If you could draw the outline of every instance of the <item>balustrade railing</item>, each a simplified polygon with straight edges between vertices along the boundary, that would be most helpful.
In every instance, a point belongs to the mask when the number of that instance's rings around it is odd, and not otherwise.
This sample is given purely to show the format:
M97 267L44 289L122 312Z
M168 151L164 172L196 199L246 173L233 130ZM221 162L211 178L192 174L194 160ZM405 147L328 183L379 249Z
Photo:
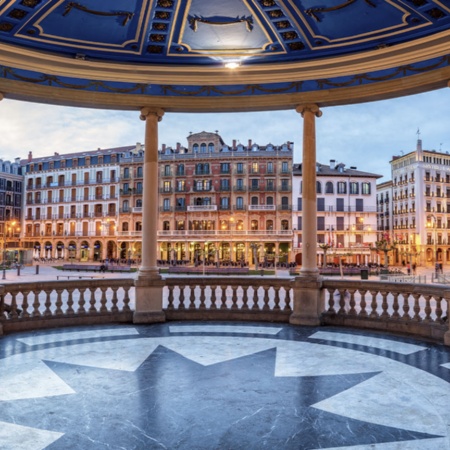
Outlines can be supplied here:
M323 325L345 326L379 330L422 337L440 342L449 342L450 331L448 318L450 307L450 287L440 284L421 284L409 282L396 282L324 278L321 285L323 309L320 319ZM0 285L0 333L55 327L125 322L132 323L135 306L136 289L132 278L85 279L81 276L74 276L62 281L52 281L11 283ZM301 288L301 280L292 277L232 276L183 277L166 276L162 290L161 309L167 320L231 320L288 322L294 307L294 297L299 298L301 309L301 296L294 291Z

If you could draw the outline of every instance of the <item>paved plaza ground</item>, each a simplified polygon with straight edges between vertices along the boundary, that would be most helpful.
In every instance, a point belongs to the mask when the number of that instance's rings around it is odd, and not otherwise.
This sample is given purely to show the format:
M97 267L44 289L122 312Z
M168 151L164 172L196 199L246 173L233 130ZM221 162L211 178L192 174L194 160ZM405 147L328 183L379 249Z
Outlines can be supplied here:
M85 279L93 277L96 278L135 278L136 272L127 273L113 272L102 273L90 271L83 272L71 271L65 271L57 269L56 266L50 263L39 264L38 274L36 265L21 267L19 276L17 269L11 269L6 271L4 280L1 280L2 283L7 283L45 281L56 280L58 276L60 280L67 279L75 279L80 278ZM423 281L425 275L425 282L429 283L433 282L434 268L430 266L417 267L416 275L421 277L420 283ZM289 270L276 270L276 277L290 277ZM369 279L375 281L381 278L378 276L370 276ZM175 276L177 277L184 276L179 274L172 275L168 274L164 274L165 277ZM349 276L345 278L356 280L358 276ZM406 268L402 270L406 275ZM196 275L184 275L191 277ZM444 273L446 273L446 269L444 266Z

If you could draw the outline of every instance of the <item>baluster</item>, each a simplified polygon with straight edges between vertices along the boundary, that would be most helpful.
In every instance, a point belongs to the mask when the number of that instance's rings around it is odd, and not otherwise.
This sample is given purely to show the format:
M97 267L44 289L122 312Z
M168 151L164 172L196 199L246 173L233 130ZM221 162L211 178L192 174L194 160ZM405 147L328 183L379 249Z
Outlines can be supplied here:
M205 301L206 297L205 296L205 292L206 286L204 285L200 285L200 301L199 310L205 310L206 308Z
M443 312L442 307L442 303L443 297L439 296L437 297L435 297L436 303L436 322L439 323L443 323L442 316ZM447 309L447 316L449 316L449 312L450 313ZM449 321L450 324L450 319L448 319Z
M248 291L249 287L247 286L242 286L243 292L242 300L243 304L241 310L249 311L248 300Z
M106 292L108 288L106 286L102 286L100 287L101 291L100 308L100 312L103 313L107 312L108 310L106 305L107 301L107 299ZM116 311L111 311L113 312L117 312L118 310L117 306L116 309Z
M422 322L429 323L433 321L431 317L432 308L431 307L431 301L432 295L424 295L425 301L425 306L424 310L425 314L425 317Z
M175 287L170 285L166 287L168 287L168 304L167 309L169 310L173 310L174 308L174 291Z
M41 313L39 309L40 307L40 301L39 299L40 291L33 291L34 296L34 300L32 306L33 306L33 310L31 316L32 317L40 317L41 315Z
M264 311L268 311L270 310L269 301L269 292L270 286L263 286L264 297L263 298L263 306L262 310Z
M329 296L328 301L328 308L327 312L332 314L336 314L335 307L334 309L335 301L334 297L335 293L335 289L333 288L328 288L327 291Z
M232 301L231 310L236 310L238 309L237 302L237 292L238 286L233 286L231 287L232 291Z
M122 311L130 311L130 308L129 303L130 303L129 290L132 288L130 287L123 287L124 291L123 306Z
M382 299L382 312L380 316L380 317L384 319L388 319L389 317L388 308L388 304L387 297L389 293L388 291L381 291Z
M257 286L256 285L253 289L253 304L251 310L256 311L260 310L259 309L258 300L259 302L259 297L258 293L259 287Z
M68 292L67 307L66 313L69 314L74 314L73 305L74 304L73 297L74 288L68 288L67 291Z
M365 297L367 292L366 290L362 291L360 290L361 301L360 302L360 309L359 316L362 317L367 317L368 313L367 314L366 307L367 305Z
M84 294L86 290L86 288L82 289L78 289L79 293L78 304L78 308L77 313L80 314L85 314L86 312L85 308L84 306L86 302L85 301Z
M18 316L17 307L17 301L16 299L17 293L13 292L11 292L11 309L9 315L10 318L12 319L16 319L20 316Z
M337 314L340 315L346 314L345 305L346 290L345 288L343 289L339 289L339 309Z
M368 291L370 292L372 296L371 307L371 311L369 315L369 317L374 318L378 318L379 316L378 312L377 311L377 297L378 291L372 290Z
M119 311L118 304L118 297L117 293L118 287L111 287L113 294L111 302L112 302L111 312L113 313L117 313Z
M350 308L347 314L349 315L356 316L357 314L355 307L356 305L355 294L356 290L354 289L348 289L347 291L349 292L350 296L349 304Z
M403 301L403 309L404 313L401 319L406 321L411 319L410 315L409 314L410 307L409 304L409 293L402 293Z
M31 291L23 291L22 296L23 294L22 309L21 318L29 318L30 316L30 315L27 310L29 305L28 302L28 296L30 292Z
M391 317L392 319L396 319L396 320L400 319L399 309L400 307L398 299L399 294L398 292L394 292L393 294L392 292L393 298L393 313Z
M212 285L211 288L211 292L210 303L211 301L210 308L211 310L215 310L217 309L216 300L216 293L217 285Z
M227 286L220 285L221 290L220 301L220 305L219 309L221 310L225 310L227 309L226 304L226 292Z
M63 315L62 306L62 291L63 293L64 289L56 289L57 297L55 305L56 306L55 315L56 316L58 316Z
M280 291L281 287L279 286L275 286L273 287L274 291L274 306L273 310L276 311L280 311Z
M190 286L190 295L189 302L187 310L195 309L195 290L196 286Z
M185 285L181 285L180 288L179 299L178 310L184 310L185 308L185 299L186 301L185 290L186 286Z
M286 291L285 298L285 305L283 310L286 311L292 311L291 306L291 295L293 295L293 289L291 288L285 288L285 293Z
M416 294L412 294L414 299L414 305L413 307L414 315L412 319L412 320L416 322L420 322L422 320L420 316L420 307L419 300L421 296L421 294L414 293Z
M52 315L51 310L51 291L49 290L44 293L46 293L45 310L43 315L46 317L50 316Z
M87 291L89 292L89 302L90 306L88 312L89 313L96 313L97 311L95 304L96 303L96 299L95 297L96 293L96 289L88 288L87 287Z

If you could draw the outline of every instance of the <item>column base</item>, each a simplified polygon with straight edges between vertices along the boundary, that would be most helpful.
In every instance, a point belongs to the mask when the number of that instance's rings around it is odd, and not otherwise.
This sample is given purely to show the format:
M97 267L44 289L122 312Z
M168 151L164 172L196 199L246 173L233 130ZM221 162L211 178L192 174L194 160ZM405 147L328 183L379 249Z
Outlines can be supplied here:
M155 267L151 267L149 268L139 268L136 278L137 281L141 281L145 283L150 283L153 281L162 279L160 274L159 272L159 268Z
M448 331L444 334L444 343L446 346L450 346L450 330Z
M165 285L165 281L157 274L146 272L144 274L140 273L138 277L135 281L136 293L136 306L133 318L133 323L150 323L165 322L165 314L163 310L163 289Z
M294 287L294 306L292 314L290 315L289 322L295 325L318 326L321 324L321 315L324 310L324 302L325 296L322 287L322 282L323 278L316 273L306 275L305 273L301 273L298 277L295 278Z

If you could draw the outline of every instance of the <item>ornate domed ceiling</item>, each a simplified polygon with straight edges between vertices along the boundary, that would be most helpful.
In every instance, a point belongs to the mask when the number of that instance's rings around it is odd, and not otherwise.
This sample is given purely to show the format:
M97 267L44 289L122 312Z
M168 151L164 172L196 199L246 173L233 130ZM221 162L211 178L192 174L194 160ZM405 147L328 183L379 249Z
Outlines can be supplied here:
M408 94L446 86L450 77L450 0L110 0L106 1L90 0L0 0L0 90L5 97L54 103L124 109L153 105L174 111L223 111L291 108L300 103L313 101L325 105L352 103Z

